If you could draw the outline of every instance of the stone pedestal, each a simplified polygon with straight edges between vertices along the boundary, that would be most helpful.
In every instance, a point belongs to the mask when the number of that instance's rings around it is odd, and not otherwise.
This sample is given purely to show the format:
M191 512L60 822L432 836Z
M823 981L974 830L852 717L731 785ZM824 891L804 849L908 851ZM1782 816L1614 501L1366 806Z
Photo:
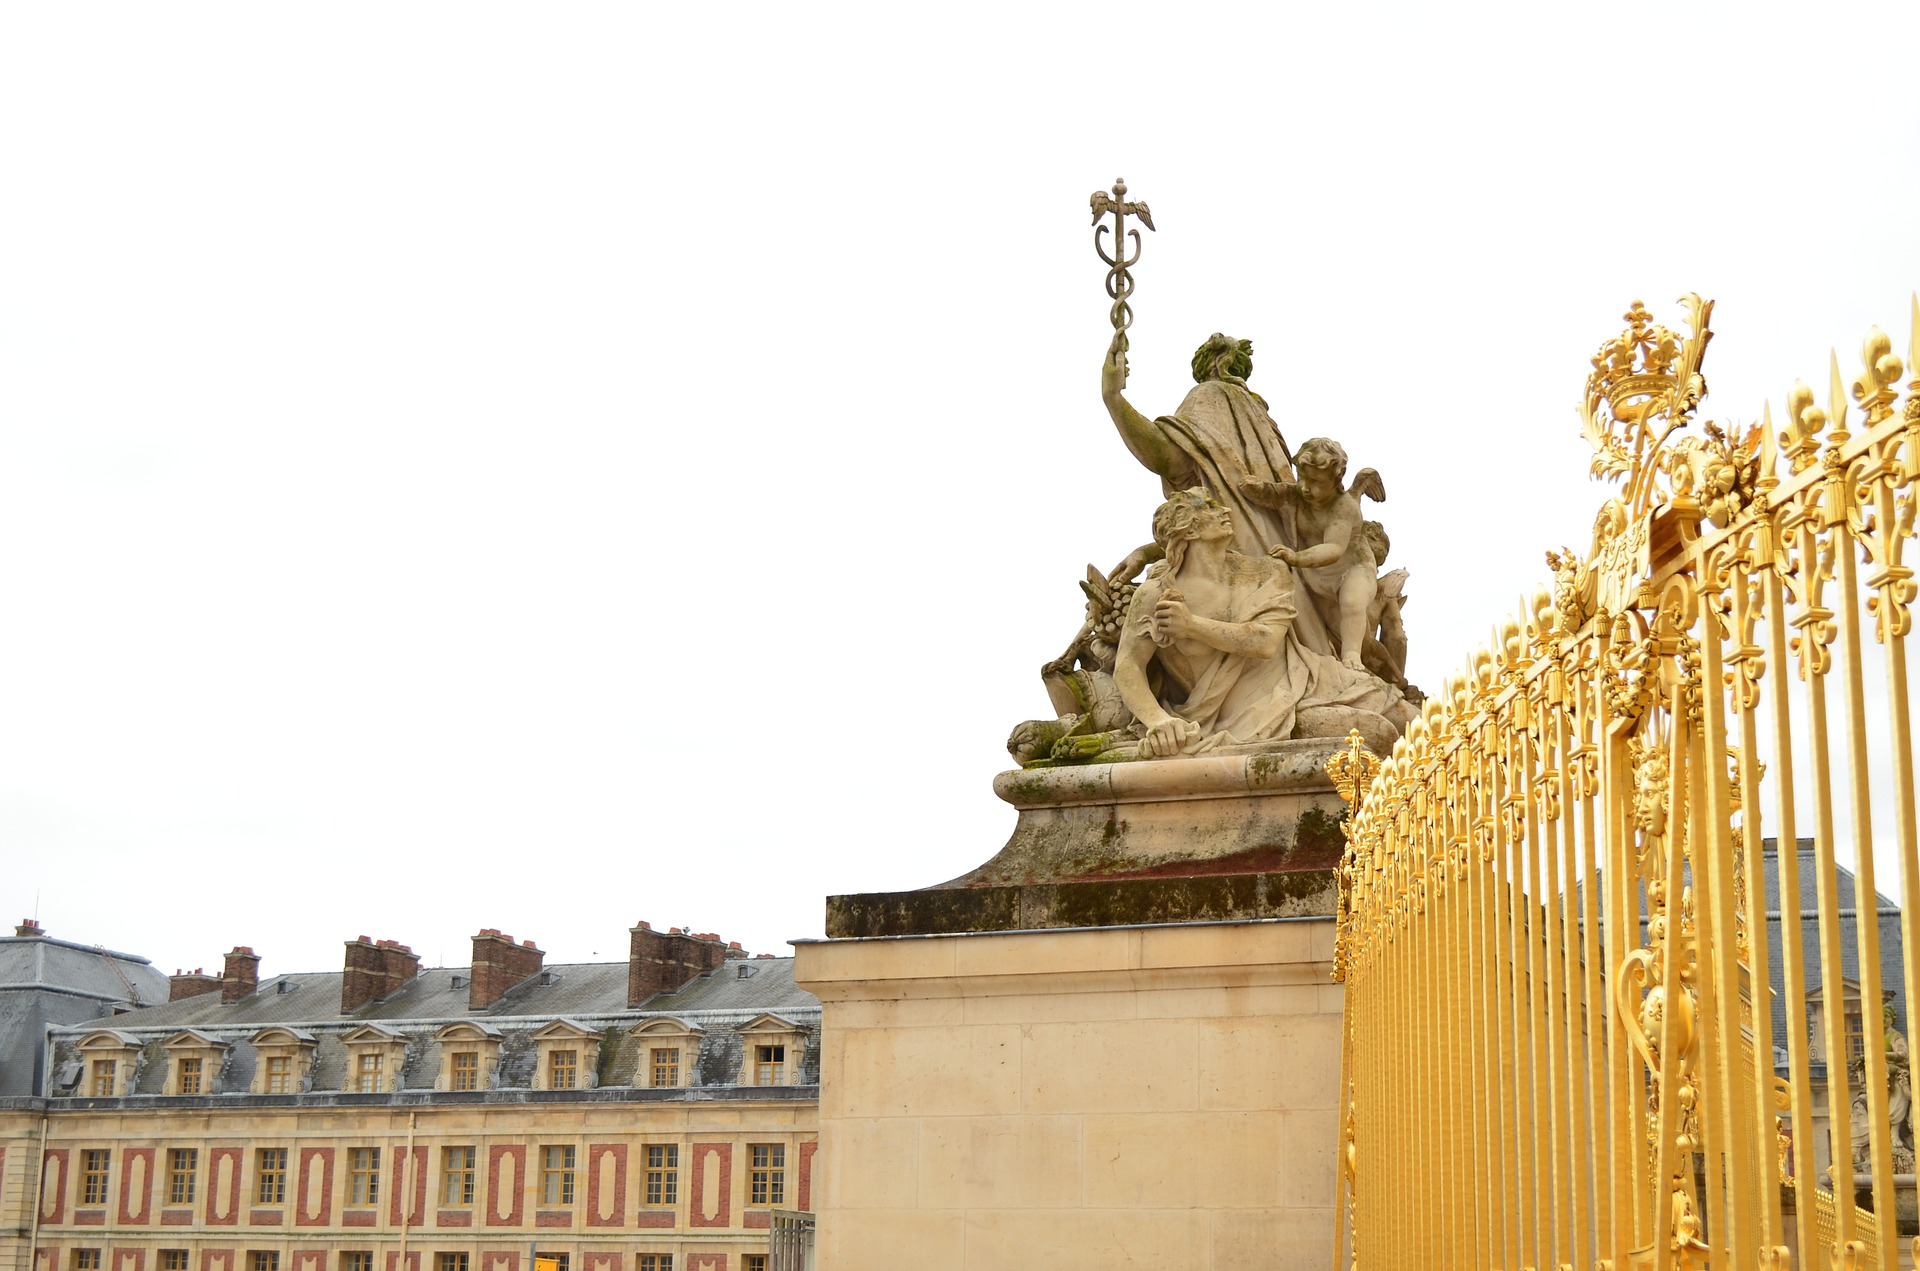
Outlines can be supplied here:
M1333 1254L1342 987L1329 981L1334 924L1321 918L798 942L795 979L823 1001L819 1170L812 1202L820 1219L820 1266L827 1271L1002 1271L1006 1268L1326 1268Z
M797 943L796 980L823 1001L819 1163L813 1203L820 1217L820 1265L829 1271L906 1267L995 1271L1009 1267L1324 1268L1333 1256L1342 989L1330 981L1341 805L1323 768L1335 742L1279 742L1255 753L1005 772L994 787L1019 813L1007 847L982 866L948 883L915 891L829 897L826 941Z

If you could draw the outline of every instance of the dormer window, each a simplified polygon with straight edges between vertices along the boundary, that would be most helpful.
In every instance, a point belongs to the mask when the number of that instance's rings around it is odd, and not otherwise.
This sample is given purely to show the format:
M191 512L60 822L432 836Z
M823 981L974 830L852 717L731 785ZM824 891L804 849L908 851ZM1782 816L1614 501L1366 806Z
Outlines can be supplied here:
M670 1017L661 1017L644 1021L628 1031L636 1042L636 1057L632 1082L636 1087L662 1089L691 1085L704 1034L703 1030Z
M386 1094L399 1089L406 1055L406 1040L401 1034L381 1024L363 1024L342 1035L341 1040L349 1054L343 1084L349 1094Z
M471 1091L479 1089L479 1055L475 1050L454 1051L450 1054L451 1074L450 1089L456 1091Z
M184 1096L214 1093L215 1080L220 1073L228 1046L226 1042L194 1029L185 1029L169 1038L163 1045L169 1060L167 1094Z
M274 1026L256 1033L251 1040L257 1054L256 1067L250 1093L289 1096L305 1090L317 1042L312 1035L301 1030Z
M102 1030L86 1037L79 1045L84 1064L81 1093L87 1097L104 1098L123 1097L132 1094L140 1047L140 1041L132 1035L114 1030Z
M798 1082L798 1071L807 1035L801 1026L774 1014L763 1014L741 1026L739 1030L742 1047L741 1067L736 1080L738 1084L758 1086L786 1086Z
M595 1084L594 1074L599 1060L601 1034L573 1020L559 1019L541 1027L530 1034L537 1048L534 1088L560 1090L589 1088Z
M491 1089L501 1043L501 1033L491 1027L470 1021L463 1021L446 1026L435 1036L441 1046L441 1066L436 1088L444 1091L471 1092Z

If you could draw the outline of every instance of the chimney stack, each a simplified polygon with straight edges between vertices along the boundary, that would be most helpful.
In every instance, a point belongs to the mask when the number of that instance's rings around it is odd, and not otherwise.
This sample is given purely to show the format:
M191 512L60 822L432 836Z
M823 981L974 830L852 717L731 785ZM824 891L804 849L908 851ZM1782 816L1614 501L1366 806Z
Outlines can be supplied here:
M14 935L18 938L35 938L44 936L44 930L34 918L23 918L15 930Z
M388 996L397 991L418 974L420 959L408 946L386 939L376 942L363 935L346 943L341 990L341 1013L349 1014L372 1002Z
M170 979L169 1002L199 996L221 990L223 985L222 978L205 974L200 967L191 973L176 972Z
M473 937L471 976L469 987L469 1010L481 1010L497 1002L511 988L541 971L545 954L530 941L517 945L512 936L504 934L497 929L483 929Z
M259 958L250 946L237 946L226 954L221 986L223 1003L232 1003L250 996L257 986Z
M656 994L677 989L699 975L719 968L728 957L728 944L713 935L689 935L675 927L667 935L653 931L647 922L639 922L631 931L628 989L628 1008L636 1007Z

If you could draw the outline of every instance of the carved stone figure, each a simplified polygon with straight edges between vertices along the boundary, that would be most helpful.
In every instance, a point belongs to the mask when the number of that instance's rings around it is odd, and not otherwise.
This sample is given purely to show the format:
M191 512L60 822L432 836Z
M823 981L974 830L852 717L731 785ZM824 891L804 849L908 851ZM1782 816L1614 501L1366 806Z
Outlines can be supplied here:
M1913 1101L1909 1047L1906 1038L1894 1027L1894 1010L1891 1003L1885 1003L1883 1009L1888 1090L1888 1114L1891 1148L1896 1173L1914 1173L1915 1147L1910 1120ZM1865 1082L1865 1060L1855 1059L1848 1067L1852 1096L1850 1112L1850 1134L1854 1167L1861 1172L1870 1171L1870 1117Z
M1364 641L1379 622L1374 616L1379 581L1377 571L1389 544L1383 527L1362 517L1359 494L1384 502L1384 485L1377 471L1362 468L1350 490L1344 481L1349 459L1342 445L1318 436L1305 443L1294 457L1298 482L1246 482L1242 492L1254 502L1283 513L1283 528L1291 531L1290 539L1269 547L1269 554L1294 567L1307 592L1316 599L1338 638L1338 655L1347 665L1361 670ZM1393 624L1399 629L1397 607Z
M1290 451L1264 400L1245 384L1252 371L1252 342L1215 333L1193 354L1192 373L1196 383L1174 414L1149 419L1124 397L1127 372L1123 334L1115 333L1102 369L1102 397L1125 445L1141 464L1162 478L1163 495L1198 486L1233 512L1235 549L1247 555L1264 554L1277 547L1309 555L1299 566L1314 573L1303 581L1306 598L1295 618L1296 638L1309 649L1339 656L1351 666L1364 666L1418 702L1425 697L1405 680L1406 638L1401 618L1407 575L1403 569L1375 577L1389 547L1384 527L1359 517L1357 493L1384 500L1384 484L1371 468L1360 472L1350 493L1344 486L1346 451L1333 441L1316 437L1296 455ZM1311 501L1295 483L1295 466L1314 493ZM1364 555L1372 556L1372 569L1361 578ZM1343 626L1361 634L1348 640Z
M1278 560L1234 550L1233 512L1196 487L1164 502L1154 515L1155 545L1134 552L1115 574L1165 556L1132 591L1112 645L1101 638L1115 620L1111 581L1090 568L1088 622L1062 659L1048 665L1048 681L1060 718L1017 726L1007 745L1015 758L1166 757L1304 736L1340 736L1357 727L1373 746L1385 749L1414 718L1414 708L1397 688L1303 645L1293 630L1297 607L1292 570Z

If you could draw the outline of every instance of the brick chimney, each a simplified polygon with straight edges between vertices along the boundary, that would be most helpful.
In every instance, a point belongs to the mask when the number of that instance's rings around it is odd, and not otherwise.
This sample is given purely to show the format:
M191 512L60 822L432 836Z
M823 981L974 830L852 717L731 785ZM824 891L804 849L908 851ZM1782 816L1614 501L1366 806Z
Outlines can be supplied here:
M631 931L628 989L628 1007L636 1007L656 994L677 989L697 976L720 967L727 958L729 949L727 943L712 935L690 935L675 927L665 934L654 932L647 922L639 922Z
M387 993L395 992L420 973L421 959L409 946L392 940L383 939L376 943L383 956L386 976L389 986Z
M539 973L542 969L544 954L530 940L516 945L512 936L504 934L497 929L484 929L473 937L471 976L469 987L469 1010L479 1010L491 1006L515 985Z
M194 972L187 973L177 970L170 980L169 1002L199 996L221 990L224 984L220 977L205 974L201 968L196 968Z
M389 940L374 941L363 935L345 945L340 1011L344 1014L356 1011L369 1003L388 996L397 991L418 974L420 959L408 946Z
M16 938L35 938L44 936L44 930L36 920L31 918L23 918L16 927L14 934Z
M225 964L222 979L222 1001L229 1004L251 996L258 984L258 967L260 959L249 946L237 946L225 955Z

